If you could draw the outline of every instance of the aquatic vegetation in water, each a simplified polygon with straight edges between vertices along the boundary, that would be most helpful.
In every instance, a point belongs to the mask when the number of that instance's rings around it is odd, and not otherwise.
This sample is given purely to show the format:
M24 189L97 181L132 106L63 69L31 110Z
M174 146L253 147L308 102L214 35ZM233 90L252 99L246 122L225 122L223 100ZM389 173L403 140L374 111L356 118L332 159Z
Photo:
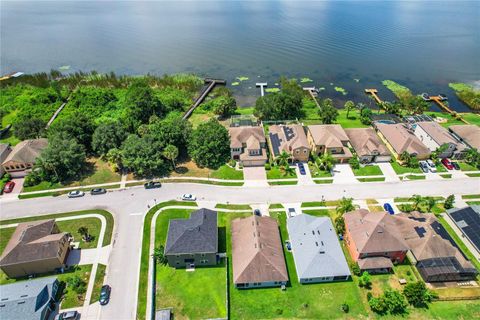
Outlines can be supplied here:
M245 76L240 76L235 78L241 82L242 81L250 80L249 79L249 78Z
M480 110L480 89L475 89L472 85L464 83L449 83L449 87L453 89L460 100L467 104L471 108L475 110Z
M410 98L412 95L411 90L406 87L399 84L394 81L390 80L385 80L381 82L387 88L394 93L394 94L398 99L403 100Z
M360 82L360 79L356 78L353 79L353 80L358 83Z
M231 85L233 86L237 86L241 83L239 82L232 82Z
M277 86L280 84L278 83L273 84Z
M321 87L317 89L320 91L322 91L326 90L325 87Z
M70 65L65 65L58 68L60 71L65 71L70 69Z
M265 92L271 93L275 93L280 91L280 88L267 88L266 87Z
M300 82L303 83L313 82L313 80L307 77L303 77L305 78L301 78Z
M331 82L330 85L333 86L335 84Z
M347 95L348 93L344 88L340 87L336 87L338 86L334 87L334 90L343 94L343 95Z

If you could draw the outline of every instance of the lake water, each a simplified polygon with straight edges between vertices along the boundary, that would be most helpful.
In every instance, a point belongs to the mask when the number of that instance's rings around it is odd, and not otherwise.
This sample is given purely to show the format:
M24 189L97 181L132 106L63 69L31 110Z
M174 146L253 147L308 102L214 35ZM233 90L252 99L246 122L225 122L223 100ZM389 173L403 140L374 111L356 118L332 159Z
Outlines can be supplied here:
M233 88L244 104L253 101L245 98L260 95L254 83L267 81L272 88L280 75L311 78L315 82L306 84L325 88L322 95L334 97L339 104L348 99L369 101L363 92L364 87L377 87L384 99L393 99L393 95L380 84L382 80L391 79L406 85L415 93L428 92L432 94L445 93L449 96L451 105L458 110L468 110L454 96L447 84L452 81L473 82L480 80L480 2L414 1L332 1L310 2L288 1L253 1L95 2L83 1L77 2L45 1L25 2L1 1L1 52L0 65L2 74L18 71L31 73L69 66L68 71L89 70L127 74L193 72L201 75L226 79L230 84L241 75L250 79ZM344 87L348 92L346 97L335 91L334 86Z

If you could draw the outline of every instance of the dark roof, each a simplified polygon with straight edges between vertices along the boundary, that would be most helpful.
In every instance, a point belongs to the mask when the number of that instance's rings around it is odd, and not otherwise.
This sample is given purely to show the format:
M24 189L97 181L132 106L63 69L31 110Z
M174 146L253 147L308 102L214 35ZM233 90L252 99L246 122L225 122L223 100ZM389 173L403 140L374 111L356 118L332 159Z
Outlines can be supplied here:
M217 212L203 208L192 213L189 219L174 219L170 220L165 250L165 254L204 253L216 253L218 250Z
M480 251L480 206L476 205L472 206L459 209L453 209L447 210L447 213L462 232L470 241L476 248L476 249Z
M60 246L60 241L67 233L58 232L54 219L52 219L24 223L20 223L11 237L0 258L0 266L9 265L37 260L52 258L57 256Z

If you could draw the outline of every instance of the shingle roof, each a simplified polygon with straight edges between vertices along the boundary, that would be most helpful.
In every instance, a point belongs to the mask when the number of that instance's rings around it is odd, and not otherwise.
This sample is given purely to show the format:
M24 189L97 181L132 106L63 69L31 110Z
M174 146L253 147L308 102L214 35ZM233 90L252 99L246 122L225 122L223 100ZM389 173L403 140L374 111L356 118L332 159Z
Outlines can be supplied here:
M230 143L230 148L241 148L243 144L248 142L258 144L258 148L260 148L260 143L265 143L266 141L265 135L262 127L258 126L244 126L240 127L229 127Z
M349 138L342 127L337 124L331 124L327 125L311 125L307 127L314 141L315 145L319 146L320 145L326 146L328 148L339 148L344 146L344 142L348 142Z
M443 127L436 122L430 121L422 121L415 124L419 126L439 145L448 144L452 144L457 145L458 143L456 139L448 132L448 130Z
M190 219L174 219L170 220L169 225L167 240L165 248L165 254L206 253L216 253L218 250L217 212L203 208L191 213Z
M372 128L353 128L351 129L347 129L345 130L355 151L359 156L370 155L378 155L387 156L391 154L386 147Z
M0 319L11 319L34 320L41 319L41 312L52 296L52 289L53 285L57 279L56 277L46 277L2 285L0 292Z
M53 219L47 220L20 223L11 237L0 258L0 266L9 265L43 259L53 258L58 256L58 252L61 246L60 241L66 234L65 232L56 233L55 227L56 227L55 221Z
M30 140L26 140L21 142L14 147L12 151L4 161L3 163L10 161L14 161L22 163L34 163L36 158L40 155L41 151L47 147L48 143L47 139L42 138L40 139Z
M305 148L310 149L303 125L292 124L290 125L273 125L269 127L269 133L272 150L275 156L277 156L284 151L290 154L294 150L300 148Z
M391 269L393 268L393 264L389 258L383 257L368 257L364 258L358 259L357 263L361 270L380 269L382 268Z
M450 132L451 131L458 136L469 145L473 148L480 150L480 127L476 125L453 125L449 127Z
M253 216L243 219L235 219L232 223L232 251L233 277L234 283L281 282L288 282L288 273L286 267L281 240L276 220L269 217L264 217Z
M399 155L406 151L410 154L425 155L429 155L430 151L412 132L408 131L406 127L402 124L388 124L376 123L376 127L387 140L394 150Z
M299 279L303 279L323 277L342 276L350 275L350 271L331 221L329 217L317 217L306 214L301 214L287 219L287 226L296 268Z

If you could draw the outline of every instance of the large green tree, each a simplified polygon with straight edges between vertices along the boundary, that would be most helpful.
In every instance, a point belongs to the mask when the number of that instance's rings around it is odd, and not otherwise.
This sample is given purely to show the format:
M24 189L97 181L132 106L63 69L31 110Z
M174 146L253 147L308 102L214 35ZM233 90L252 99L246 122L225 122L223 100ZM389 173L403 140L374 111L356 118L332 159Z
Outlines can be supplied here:
M224 118L229 116L234 113L237 107L235 98L231 96L221 96L211 101L213 105L212 111L217 115Z
M206 167L216 169L227 162L230 157L230 138L227 129L220 124L217 120L213 119L201 124L192 133L188 149L190 155L197 165L201 167Z
M257 99L254 112L255 116L263 120L281 120L298 118L302 115L303 99L303 92L301 86L294 80L290 80L282 77L280 81L281 88L281 92L271 93Z
M93 151L102 156L106 155L110 149L119 148L128 135L124 127L121 123L116 121L102 124L97 127L94 132L92 138L92 145Z
M180 114L172 114L161 120L157 120L151 123L148 127L148 133L152 135L156 141L163 144L164 146L169 145L173 145L177 147L180 151L186 149L188 141L192 131L192 127L190 122L186 120L183 120Z
M132 129L136 129L140 125L149 121L150 117L154 115L161 116L164 114L165 108L153 90L145 80L138 80L133 82L127 91L124 104L127 111L127 119Z
M432 301L435 296L432 292L428 289L423 281L418 281L416 282L411 282L405 285L403 292L403 294L406 298L408 302L412 305L416 307L425 307Z
M138 177L160 177L166 175L168 172L170 167L163 157L163 151L162 146L149 135L139 137L136 135L132 134L127 137L122 146L122 163L123 167L129 169Z
M323 124L331 124L335 122L339 114L337 109L334 107L332 99L328 98L321 101L320 106L321 107L318 111L319 117Z
M14 127L14 135L21 140L31 139L35 139L41 137L45 130L46 122L40 118L30 117L23 117L16 120Z
M67 136L75 140L84 147L86 152L88 153L92 151L91 142L92 144L92 136L95 129L95 125L90 117L80 112L76 112L64 119L57 119L51 126L48 131L50 136L55 135Z

